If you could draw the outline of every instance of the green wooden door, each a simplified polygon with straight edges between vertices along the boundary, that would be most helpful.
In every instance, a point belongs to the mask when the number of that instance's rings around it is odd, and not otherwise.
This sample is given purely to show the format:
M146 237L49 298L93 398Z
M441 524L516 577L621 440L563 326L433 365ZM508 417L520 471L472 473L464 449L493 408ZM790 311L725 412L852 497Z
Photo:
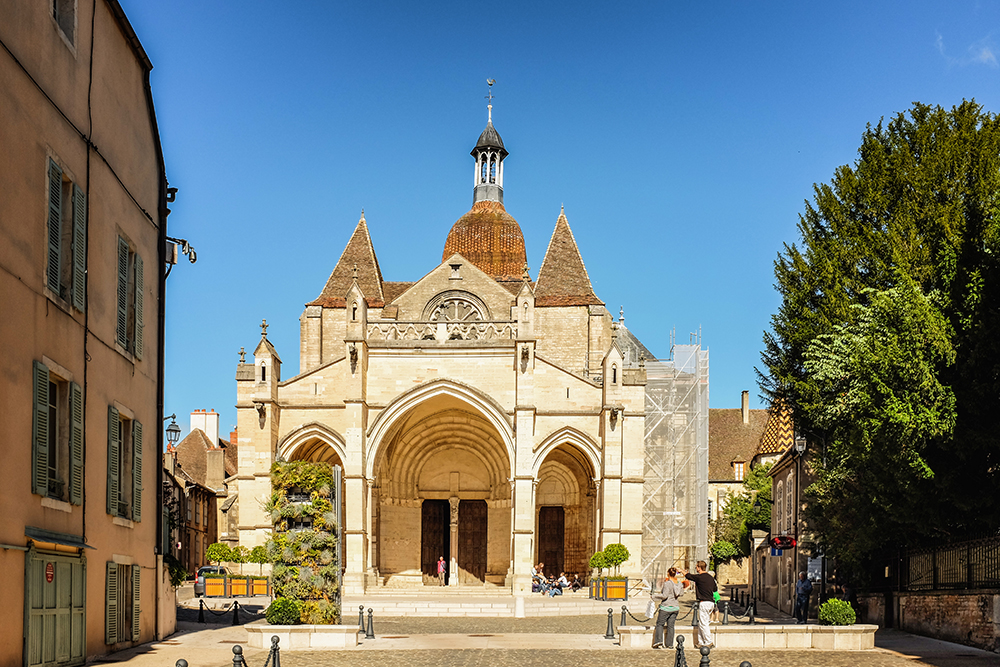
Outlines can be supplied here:
M85 562L82 557L29 551L27 557L26 593L27 619L26 663L29 667L74 665L83 664L86 656L85 607Z

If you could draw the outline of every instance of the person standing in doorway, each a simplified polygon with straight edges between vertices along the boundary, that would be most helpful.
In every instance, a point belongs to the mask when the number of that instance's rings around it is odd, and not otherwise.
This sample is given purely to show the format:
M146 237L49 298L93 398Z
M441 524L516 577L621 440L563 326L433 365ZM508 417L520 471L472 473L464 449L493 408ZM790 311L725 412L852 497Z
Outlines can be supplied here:
M796 582L796 600L794 612L794 616L799 624L806 624L808 616L809 602L813 587L807 576L807 572L799 572L799 581Z
M439 586L445 586L445 581L447 569L447 565L445 560L444 560L443 556L439 556L439 559L437 563L437 573L439 581Z
M710 648L714 646L714 640L710 627L710 615L715 606L714 593L719 589L713 576L707 573L707 565L705 561L699 560L696 564L696 574L684 573L687 580L692 581L696 587L696 597L698 604L698 631L696 647L706 646Z

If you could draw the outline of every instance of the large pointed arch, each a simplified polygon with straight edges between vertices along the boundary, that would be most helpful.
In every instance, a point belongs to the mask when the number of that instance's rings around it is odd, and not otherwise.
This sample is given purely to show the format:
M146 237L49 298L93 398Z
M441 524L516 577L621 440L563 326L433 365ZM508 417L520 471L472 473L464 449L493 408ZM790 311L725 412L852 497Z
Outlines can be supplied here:
M565 426L557 430L545 438L536 450L532 464L532 475L537 479L540 468L548 455L559 446L565 444L571 445L585 456L591 466L592 479L597 479L601 477L601 464L600 449L596 442L579 430L569 426Z
M337 432L324 424L315 421L300 426L287 434L279 441L278 446L279 455L286 460L291 460L303 458L305 448L311 447L320 442L332 448L341 462L346 462L346 443L343 437Z
M496 431L507 452L509 470L515 470L515 453L514 436L510 421L505 411L495 400L475 388L450 380L439 379L430 381L412 389L399 396L382 411L369 428L365 456L365 476L370 478L374 477L378 459L387 438L393 432L393 428L412 409L427 401L440 397L449 397L461 401L483 417Z

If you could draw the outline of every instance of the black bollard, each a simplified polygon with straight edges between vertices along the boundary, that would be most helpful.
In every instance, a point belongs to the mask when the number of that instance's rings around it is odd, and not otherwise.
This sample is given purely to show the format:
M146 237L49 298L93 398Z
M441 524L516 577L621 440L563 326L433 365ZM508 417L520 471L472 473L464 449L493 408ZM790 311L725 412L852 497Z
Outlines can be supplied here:
M745 608L746 604L746 595L745 591L741 591L740 594L740 606Z
M199 607L198 622L203 624L205 623L204 608L204 601L199 599Z
M711 649L707 646L702 646L699 650L701 657L699 667L710 667L710 653Z
M620 625L622 626L626 626L627 624L627 606L623 604L622 608L621 617L621 621Z
M755 601L753 602L749 602L749 606L747 608L748 624L752 625L755 624Z
M188 663L185 659L180 659L175 662L175 667L188 667Z
M692 627L698 627L699 623L699 602L695 600L692 604Z
M363 632L365 631L364 612L364 605L359 605L359 631Z
M752 667L752 664L748 661L744 661L740 663L739 667Z
M677 639L675 665L674 667L687 667L684 651L684 639L683 635L678 635Z
M238 601L234 601L233 610L233 616L232 625L235 626L239 625L238 611L239 605Z
M235 645L232 650L234 655L233 660L233 667L245 667L246 664L243 658L242 654L243 650L240 645Z
M268 659L272 667L280 667L279 642L279 637L275 635L271 637L271 651Z
M609 607L608 612L608 623L606 633L604 637L606 639L615 639L616 636L613 621L613 609Z
M375 635L373 629L373 609L369 607L368 612L368 621L365 639L374 639Z
M723 616L722 625L729 625L729 602L725 601L723 604Z

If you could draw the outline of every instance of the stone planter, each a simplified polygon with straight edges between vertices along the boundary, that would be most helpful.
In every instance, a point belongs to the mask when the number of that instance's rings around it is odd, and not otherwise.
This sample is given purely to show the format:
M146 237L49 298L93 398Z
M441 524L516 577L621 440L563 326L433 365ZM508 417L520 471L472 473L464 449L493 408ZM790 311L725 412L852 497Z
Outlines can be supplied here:
M357 625L269 625L263 622L255 622L244 626L248 633L248 644L251 648L266 649L271 648L271 636L279 636L279 647L281 651L292 650L353 648L358 645L359 631Z

